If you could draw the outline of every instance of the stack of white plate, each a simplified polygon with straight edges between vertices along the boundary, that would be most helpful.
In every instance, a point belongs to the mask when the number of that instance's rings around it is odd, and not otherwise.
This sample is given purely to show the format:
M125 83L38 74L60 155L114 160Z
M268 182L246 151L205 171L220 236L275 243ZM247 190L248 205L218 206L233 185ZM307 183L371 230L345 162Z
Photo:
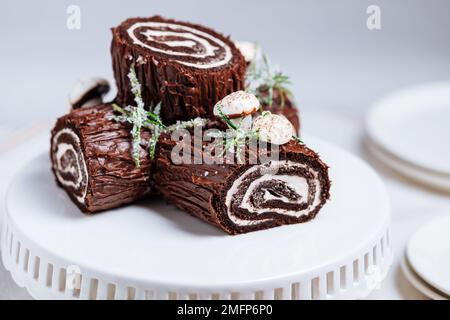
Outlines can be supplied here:
M403 175L422 184L446 191L450 191L450 82L419 85L398 91L378 101L369 112L366 121L366 135L365 144L370 153L383 163ZM401 267L406 278L414 287L431 299L450 299L450 211L449 215L430 222L419 229L409 241L406 251L401 260Z
M407 246L405 254L401 262L401 267L404 275L411 284L429 298L437 300L450 299L450 216L445 216L432 221L419 229L411 238Z
M398 172L424 184L437 188L450 191L450 82L444 82L417 86L396 92L378 101L370 111L366 120L367 147L371 153L384 163Z

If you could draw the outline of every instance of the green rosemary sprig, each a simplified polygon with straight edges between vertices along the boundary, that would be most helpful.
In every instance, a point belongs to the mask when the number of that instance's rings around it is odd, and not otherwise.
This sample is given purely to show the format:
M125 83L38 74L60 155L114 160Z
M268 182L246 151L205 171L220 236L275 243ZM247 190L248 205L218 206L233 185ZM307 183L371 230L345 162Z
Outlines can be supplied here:
M140 154L141 133L144 128L151 130L152 134L149 143L149 155L152 160L154 157L156 147L156 143L160 135L162 130L167 127L161 122L159 115L136 106L129 106L122 108L116 104L112 104L113 110L120 114L114 116L113 120L120 122L127 122L133 125L131 132L132 138L132 154L136 167L140 167L140 159L139 152Z
M305 144L297 135L293 135L292 138L293 139L301 144Z
M198 117L193 119L185 121L178 121L174 124L166 127L164 131L167 132L173 132L173 131L185 129L200 126L200 127L205 125L207 121L206 119L200 118Z
M287 87L287 86L291 84L290 78L280 72L276 72L273 78L272 92L272 96L268 98L270 102L271 101L269 105L273 105L273 90L274 88L278 90L281 101L281 107L283 108L285 104L285 98L288 97L292 97L293 95L292 91Z
M231 120L231 119L222 112L220 105L219 104L218 111L220 116L229 126L233 130L225 132L221 131L217 132L218 131L209 132L207 136L214 138L221 138L225 140L222 152L220 155L221 156L225 155L227 151L231 153L236 153L237 159L241 160L240 155L241 157L242 149L246 143L252 139L258 140L260 139L260 135L258 130L246 129L245 130L241 128L244 118L241 119L240 123L236 126ZM299 143L304 144L304 142L296 135L292 135L292 139ZM261 116L266 116L272 113L269 111L262 111Z
M154 159L156 150L156 145L158 141L161 134L161 127L159 126L155 126L152 132L152 134L149 141L149 155L150 159Z
M217 105L217 109L218 111L220 116L224 121L228 125L234 130L238 130L238 127L232 122L230 118L223 113L222 109L220 104Z
M258 139L259 137L258 132L247 129L243 129L242 125L244 118L242 118L238 125L232 122L230 118L226 115L223 112L220 105L218 104L217 109L221 118L222 118L224 122L228 124L232 131L228 131L224 132L222 131L216 132L218 131L209 132L208 136L215 138L220 138L224 139L223 143L224 143L222 152L220 156L226 155L227 151L231 153L235 153L239 162L241 159L241 154L244 147L247 142L252 139Z
M254 61L249 67L246 76L247 88L259 98L262 101L272 107L273 103L274 89L278 90L281 101L281 107L284 107L286 96L293 97L293 93L287 86L291 84L290 77L277 70L271 65L267 56L263 55L262 61ZM267 90L267 95L263 93Z

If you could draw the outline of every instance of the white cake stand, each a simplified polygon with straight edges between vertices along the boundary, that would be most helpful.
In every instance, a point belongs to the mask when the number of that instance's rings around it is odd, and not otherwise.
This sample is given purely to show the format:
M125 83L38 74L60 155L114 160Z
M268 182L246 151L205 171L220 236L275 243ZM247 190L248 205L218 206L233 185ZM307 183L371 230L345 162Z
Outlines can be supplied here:
M305 137L306 142L317 150L329 165L332 182L331 199L313 221L303 224L287 226L232 237L154 198L134 205L92 216L85 216L71 203L65 193L56 186L50 171L48 151L41 149L34 159L15 175L6 196L5 215L1 243L3 262L18 284L25 287L34 298L41 299L305 299L347 299L364 298L384 279L393 258L389 234L389 205L384 186L373 170L360 160L336 147L310 137Z

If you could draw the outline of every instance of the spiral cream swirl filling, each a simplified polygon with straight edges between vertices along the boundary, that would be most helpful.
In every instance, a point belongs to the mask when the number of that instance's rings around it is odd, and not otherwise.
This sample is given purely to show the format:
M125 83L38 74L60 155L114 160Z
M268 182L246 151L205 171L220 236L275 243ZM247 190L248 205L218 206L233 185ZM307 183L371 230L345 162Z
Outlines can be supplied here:
M56 176L59 182L65 187L73 189L73 194L77 201L84 204L87 192L87 180L88 174L85 160L81 152L81 145L79 137L74 132L74 131L68 128L63 128L55 134L52 140L52 146L53 168L54 166ZM64 135L70 138L73 143L63 142L61 138Z
M308 165L291 161L282 160L284 161L272 161L269 163L256 166L250 168L234 181L226 196L225 203L229 219L238 226L247 226L260 224L274 219L257 219L251 220L247 219L243 219L234 214L232 208L234 197L240 190L241 185L248 176L258 171L261 175L252 181L246 190L238 207L246 210L257 215L267 212L298 218L302 216L307 215L317 207L320 203L321 186L318 172ZM302 209L297 210L287 209L279 207L271 208L257 207L252 203L251 198L255 193L256 189L262 184L270 181L279 184L284 184L283 188L287 188L295 193L294 199L265 190L263 198L264 201L276 200L287 204L301 206L311 201L311 204ZM299 169L303 169L312 174L314 183L309 183L305 177L299 175L283 174L277 174L279 169L284 167L292 170ZM314 188L311 193L310 188ZM312 196L312 201L308 198Z
M133 40L133 43L152 51L175 56L180 57L184 56L196 59L196 63L179 59L173 59L178 63L191 67L202 69L206 69L218 67L225 65L232 59L232 52L229 46L221 40L207 33L188 26L173 23L148 21L146 22L137 22L127 29L128 36ZM190 48L197 53L193 53L174 50L169 48L181 48L180 47ZM143 42L136 34L138 29L143 29L148 28L139 33L146 38L148 42ZM159 48L151 44L152 42L164 45L168 48L164 49ZM221 48L225 52L221 55L216 54ZM168 40L172 38L180 38L184 40ZM218 44L214 46L212 43Z

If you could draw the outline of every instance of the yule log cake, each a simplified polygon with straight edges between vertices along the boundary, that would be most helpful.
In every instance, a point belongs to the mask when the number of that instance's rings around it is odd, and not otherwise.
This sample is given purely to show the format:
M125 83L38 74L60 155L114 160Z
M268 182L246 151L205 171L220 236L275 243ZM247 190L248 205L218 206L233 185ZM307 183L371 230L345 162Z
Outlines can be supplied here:
M258 164L218 164L178 164L173 162L171 158L171 152L176 142L167 137L160 139L153 176L156 189L171 203L190 214L226 231L230 234L236 234L271 228L281 225L305 222L315 217L328 198L330 185L327 173L327 166L323 163L315 152L294 140L280 147L279 160ZM192 156L201 154L203 150L192 147Z
M173 136L162 135L158 142L153 175L154 186L167 200L190 214L218 227L230 234L236 234L271 228L279 225L305 222L315 217L329 197L330 183L328 176L328 168L314 151L303 145L296 136L294 126L283 116L266 112L251 121L251 112L258 108L259 102L254 95L240 91L227 96L215 105L214 112L220 115L229 128L226 132L218 130L206 133L206 136L217 140L203 139L198 142L198 134L185 133L178 138ZM235 118L237 114L243 115L241 119Z
M195 138L179 140L173 139L170 132L163 132L157 141L154 159L149 156L149 143L152 139L150 131L142 130L139 151L140 166L136 165L133 141L129 125L114 118L115 112L110 104L75 110L58 120L52 132L51 145L52 168L59 185L66 190L73 201L82 210L89 213L116 207L137 200L152 191L159 192L165 199L191 214L232 234L242 233L270 228L280 225L304 222L314 218L329 197L330 183L328 177L328 167L322 162L317 154L293 137L294 128L285 117L272 114L261 115L254 120L250 130L257 130L259 138L278 143L277 145L268 143L254 150L249 142L243 146L244 160L228 161L226 157L220 162L221 154L209 153L218 146L207 139L198 144ZM179 163L173 155L181 148L184 152L186 144L192 148L181 157L188 163ZM217 126L216 121L210 121L203 129L210 129ZM228 109L225 98L221 103L224 113ZM261 161L261 154L270 156L269 161ZM229 134L216 129L216 134ZM231 155L234 160L238 151ZM200 156L202 161L194 161ZM197 129L191 129L189 135Z
M152 106L161 101L164 106L161 115L163 121L167 124L173 123L177 120L187 120L197 117L210 117L216 102L232 92L243 89L244 85L246 64L243 56L230 39L208 28L199 25L167 19L157 16L149 18L132 18L125 21L112 30L113 37L111 50L114 74L118 89L117 102L122 105L134 104L134 97L127 77L130 67L134 62L138 78L143 87L142 92L145 105Z
M91 213L117 207L136 200L147 194L150 190L150 180L151 164L145 144L149 137L149 132L142 132L142 141L143 147L139 149L140 167L136 166L133 157L130 129L128 125L112 120L113 112L111 105L105 104L76 110L58 119L52 132L51 143L51 151L52 169L58 183L68 194L74 203L84 212Z

